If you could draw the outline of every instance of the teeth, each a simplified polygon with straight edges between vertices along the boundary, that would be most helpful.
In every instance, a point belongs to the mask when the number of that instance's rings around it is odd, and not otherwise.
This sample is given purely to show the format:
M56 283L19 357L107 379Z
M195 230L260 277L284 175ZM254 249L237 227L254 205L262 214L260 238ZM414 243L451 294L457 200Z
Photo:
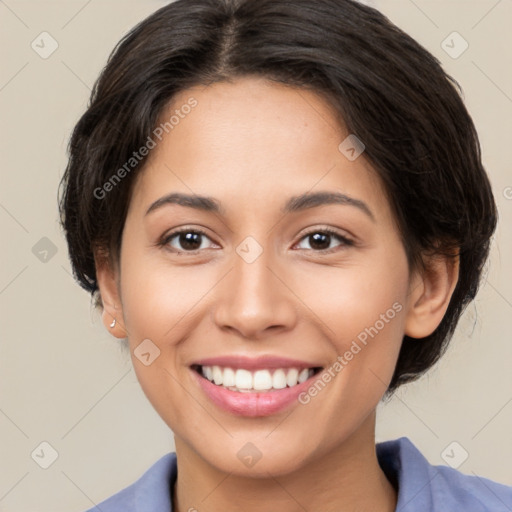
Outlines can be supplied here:
M301 371L298 377L298 382L301 383L308 379L309 378L309 374L307 369L305 369Z
M236 382L235 377L235 373L233 369L229 368L225 368L223 374L222 380L222 384L227 387L234 387Z
M297 369L293 368L289 370L288 370L286 382L289 387L293 386L294 385L298 382L298 378L299 372Z
M251 389L253 386L253 377L250 371L242 369L238 369L235 374L235 387L242 389ZM214 371L216 368L220 371L220 367L214 366ZM217 384L223 384L223 380L221 382Z
M287 381L285 371L281 369L277 369L274 373L272 377L272 387L275 389L282 389L286 387ZM308 372L307 368L305 372Z
M258 390L266 390L272 387L273 380L271 375L269 371L265 370L259 370L254 373L253 382L253 389Z
M223 373L219 366L214 366L213 369L212 374L213 372L213 380L215 384L219 385L223 383Z
M272 371L268 370L259 370L252 372L245 369L241 369L235 370L229 367L223 368L216 366L203 366L201 369L202 375L211 382L217 385L222 386L234 391L246 392L255 391L276 390L294 386L303 382L309 378L314 374L314 370L305 368L301 370L296 368L278 369Z

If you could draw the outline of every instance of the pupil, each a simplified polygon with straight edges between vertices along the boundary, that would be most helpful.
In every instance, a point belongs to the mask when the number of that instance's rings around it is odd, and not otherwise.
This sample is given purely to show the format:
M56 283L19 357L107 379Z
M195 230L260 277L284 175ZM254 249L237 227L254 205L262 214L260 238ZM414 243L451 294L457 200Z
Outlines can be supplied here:
M183 248L191 250L195 250L200 247L200 243L199 239L202 234L198 233L188 232L180 235L180 242ZM330 235L328 234L316 233L309 236L310 240L310 244L313 248L316 248L321 250L329 247ZM312 239L313 243L311 243Z
M313 248L319 244L322 247L316 247L317 248L321 249L325 249L329 247L330 235L328 234L316 233L312 235L310 235L310 239L314 239L314 243L313 244L310 240L310 244ZM322 242L321 238L322 240L323 238L323 244ZM327 243L324 242L327 241Z
M195 233L189 232L190 233L181 234L180 238L180 242L183 248L191 250L193 250L197 249L202 244L198 243L198 239L201 235L199 233ZM195 244L198 244L196 248Z

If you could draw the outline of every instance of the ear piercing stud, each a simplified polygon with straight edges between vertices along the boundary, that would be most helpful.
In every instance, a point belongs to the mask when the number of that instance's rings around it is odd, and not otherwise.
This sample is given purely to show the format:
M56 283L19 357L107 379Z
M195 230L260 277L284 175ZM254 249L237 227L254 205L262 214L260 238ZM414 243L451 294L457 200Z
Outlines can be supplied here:
M114 328L116 323L116 320L115 317L110 325L111 328Z

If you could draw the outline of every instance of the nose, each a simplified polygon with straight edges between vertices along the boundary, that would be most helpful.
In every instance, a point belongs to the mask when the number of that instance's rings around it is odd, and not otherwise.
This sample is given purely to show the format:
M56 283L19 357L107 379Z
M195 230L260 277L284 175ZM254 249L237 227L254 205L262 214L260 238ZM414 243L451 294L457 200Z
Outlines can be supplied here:
M287 281L289 277L281 265L277 265L269 251L264 250L255 261L249 262L235 252L233 258L233 267L217 288L218 296L213 316L215 324L221 329L234 331L240 336L248 340L261 340L269 335L273 336L280 331L286 331L293 328L297 320L297 308L293 301L298 299L293 292L293 288Z

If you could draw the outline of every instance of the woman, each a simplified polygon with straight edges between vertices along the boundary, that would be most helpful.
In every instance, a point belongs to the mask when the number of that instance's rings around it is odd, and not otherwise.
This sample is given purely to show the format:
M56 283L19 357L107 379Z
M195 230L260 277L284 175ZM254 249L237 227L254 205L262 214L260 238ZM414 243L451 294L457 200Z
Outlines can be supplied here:
M179 0L164 7L135 27L118 45L93 90L90 106L73 131L60 211L76 279L95 296L106 328L118 339L127 339L138 380L150 402L175 435L176 453L165 455L134 484L90 510L115 511L251 511L255 510L404 511L442 510L503 511L512 509L512 488L446 467L431 466L407 438L375 445L375 410L381 398L424 373L443 353L464 308L475 296L496 223L496 206L481 159L475 127L452 82L434 57L375 10L350 0L288 1L275 0Z

